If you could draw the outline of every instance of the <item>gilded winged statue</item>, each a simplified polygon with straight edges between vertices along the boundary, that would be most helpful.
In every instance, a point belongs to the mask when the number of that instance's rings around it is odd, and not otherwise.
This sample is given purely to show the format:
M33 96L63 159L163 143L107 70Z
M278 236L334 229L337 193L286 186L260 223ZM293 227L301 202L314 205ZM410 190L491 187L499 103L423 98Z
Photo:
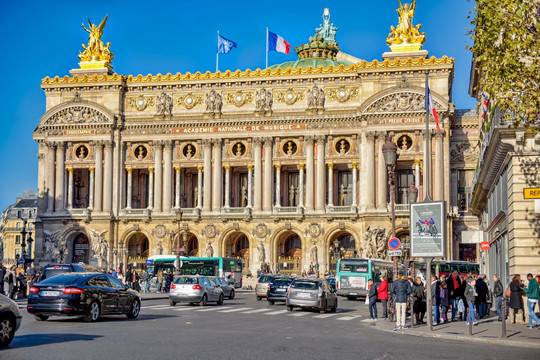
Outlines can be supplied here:
M421 24L414 26L412 22L416 8L416 0L412 0L411 4L405 3L404 5L401 0L398 0L399 7L397 10L399 17L399 23L395 28L391 25L391 32L386 39L387 45L408 44L421 44L425 42L425 33L420 33Z
M110 50L111 43L108 41L106 46L101 40L101 36L103 35L103 29L105 26L108 16L107 14L105 17L97 27L96 24L92 24L88 17L89 29L85 27L84 22L82 25L83 29L89 33L89 38L88 45L82 44L84 51L79 53L79 57L82 61L86 62L91 61L105 61L109 62L115 57Z

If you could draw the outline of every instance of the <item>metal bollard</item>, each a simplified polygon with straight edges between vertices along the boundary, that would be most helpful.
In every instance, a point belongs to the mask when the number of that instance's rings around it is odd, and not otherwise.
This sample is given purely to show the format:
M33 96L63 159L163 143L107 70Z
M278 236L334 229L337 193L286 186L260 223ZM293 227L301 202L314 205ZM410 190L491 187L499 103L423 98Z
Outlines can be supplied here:
M502 339L506 339L507 338L506 331L506 297L504 294L500 297L502 297L501 302L501 308L502 328L502 332L501 337Z

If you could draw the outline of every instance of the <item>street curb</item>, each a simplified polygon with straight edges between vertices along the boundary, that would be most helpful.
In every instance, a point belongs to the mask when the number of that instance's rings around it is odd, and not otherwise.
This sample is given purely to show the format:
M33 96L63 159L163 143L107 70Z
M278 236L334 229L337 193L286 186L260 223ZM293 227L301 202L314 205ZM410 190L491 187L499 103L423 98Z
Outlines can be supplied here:
M540 343L533 343L509 340L507 339L489 339L478 337L472 337L439 333L435 332L429 333L422 332L411 328L404 330L394 331L393 328L390 328L384 325L372 324L374 326L379 330L392 333L396 333L404 335L413 336L418 336L427 338L444 339L452 340L469 342L474 343L481 343L497 345L514 346L519 346L529 348L533 348L540 349Z

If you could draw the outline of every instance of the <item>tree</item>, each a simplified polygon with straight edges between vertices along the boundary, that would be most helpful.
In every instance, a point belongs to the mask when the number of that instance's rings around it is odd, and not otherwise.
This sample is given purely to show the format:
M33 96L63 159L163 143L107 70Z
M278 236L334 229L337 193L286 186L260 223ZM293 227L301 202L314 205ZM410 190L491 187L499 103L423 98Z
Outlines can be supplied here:
M476 57L476 70L479 75L479 87L490 95L491 100L509 117L513 118L514 124L528 127L534 125L539 125L540 93L540 43L539 30L540 2L536 0L476 0L474 19L470 22L476 27L469 31L474 44L470 49ZM511 116L518 113L520 116Z

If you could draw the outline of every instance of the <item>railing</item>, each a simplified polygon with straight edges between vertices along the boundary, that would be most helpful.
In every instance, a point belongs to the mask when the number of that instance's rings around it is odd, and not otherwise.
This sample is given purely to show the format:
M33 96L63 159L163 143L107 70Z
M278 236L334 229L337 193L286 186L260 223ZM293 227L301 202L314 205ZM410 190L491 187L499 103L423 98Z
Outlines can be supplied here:
M84 216L88 217L90 214L90 210L87 208L70 208L72 209L67 209L68 213L73 216Z
M409 211L409 204L395 204L395 211Z
M128 209L126 208L121 210L120 215L120 216L124 216L143 217L149 217L151 212L150 209L146 208L136 209L132 208Z
M225 207L221 209L222 214L228 214L235 215L233 214L240 215L247 215L251 214L251 209L248 207Z
M327 206L326 208L326 212L329 213L338 213L336 214L343 213L343 214L356 213L357 211L357 207L355 206Z
M285 207L274 207L273 210L273 214L295 214L302 215L304 210L302 207L292 206L287 206Z
M282 256L278 257L278 267L279 265L278 273L286 274L301 273L301 258L299 257L280 257Z
M128 256L127 260L128 258L127 264L146 264L146 262L147 258L138 256L132 257L134 256Z
M183 217L199 217L200 215L200 209L198 208L181 208L180 210L182 214Z

